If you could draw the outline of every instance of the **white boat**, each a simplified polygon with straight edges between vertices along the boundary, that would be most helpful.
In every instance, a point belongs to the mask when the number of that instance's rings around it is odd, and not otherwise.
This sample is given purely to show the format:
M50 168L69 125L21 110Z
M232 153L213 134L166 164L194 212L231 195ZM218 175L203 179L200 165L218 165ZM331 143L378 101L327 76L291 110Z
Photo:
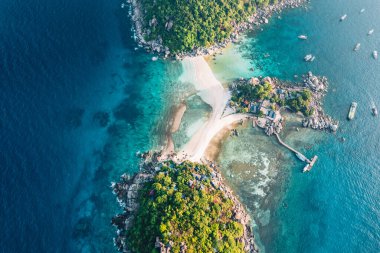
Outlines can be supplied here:
M348 119L351 120L355 117L357 107L357 103L356 102L352 102L350 107L348 115Z
M364 8L360 10L360 13L362 13L366 10Z
M367 34L368 36L373 34L374 30L375 29L371 29Z
M309 38L305 35L299 35L298 38L303 40L307 40Z
M378 112L376 106L373 106L372 109L372 114L373 116L377 116L378 114Z
M361 44L359 43L357 43L354 48L354 49L352 50L357 51L360 49Z
M158 57L154 56L156 57L152 57L152 61L157 61L158 59Z
M378 58L378 51L374 50L376 51L373 51L373 57L376 61Z
M305 56L304 59L304 60L308 62L312 60L313 56L312 54L309 54Z
M298 158L302 161L305 162L307 158L301 154L297 152L296 154L297 158Z
M347 14L344 14L340 19L340 21L344 21L347 17Z
M307 164L303 169L303 173L309 172L311 169L311 168L310 164Z
M315 60L315 56L312 56L311 60L310 58L310 62L313 62Z

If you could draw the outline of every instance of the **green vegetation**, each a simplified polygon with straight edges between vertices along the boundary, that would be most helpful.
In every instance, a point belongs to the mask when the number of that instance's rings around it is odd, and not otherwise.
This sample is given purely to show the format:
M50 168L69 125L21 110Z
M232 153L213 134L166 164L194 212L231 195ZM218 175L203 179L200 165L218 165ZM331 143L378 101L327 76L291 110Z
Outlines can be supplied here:
M293 93L292 96L294 98L287 100L287 105L292 109L298 112L299 111L301 111L305 116L309 116L313 114L314 113L314 109L310 107L310 104L312 96L311 92L308 90L303 90L302 92L298 93Z
M248 82L242 82L244 83L239 83L236 89L232 89L232 95L231 100L234 102L239 104L245 101L257 101L266 99L270 99L272 98L273 88L269 83L265 82L264 84L260 84L255 86L251 84Z
M312 98L312 94L310 90L306 89L289 92L285 90L282 91L282 97L281 99L277 89L276 92L270 83L266 82L257 85L253 85L248 81L244 80L236 83L230 88L232 92L231 101L231 106L236 106L238 112L247 112L249 108L251 102L261 102L264 100L269 100L271 104L271 108L272 110L277 107L275 106L282 107L286 105L296 112L302 112L305 116L309 116L314 113L314 109L310 105Z
M181 243L186 243L188 253L197 252L214 252L214 248L219 252L244 252L242 243L238 241L243 235L243 226L232 219L233 213L233 202L225 197L222 191L216 189L211 181L213 175L207 166L189 162L185 162L179 165L172 163L162 167L151 182L147 183L140 192L139 203L140 205L132 228L127 231L127 240L133 252L158 252L154 247L156 236L165 244L172 242L171 252L179 252Z
M144 29L150 33L144 38L148 41L155 40L161 37L164 46L167 46L172 52L176 53L186 51L190 51L198 47L207 47L219 42L221 42L230 37L235 25L245 20L254 13L256 6L268 5L269 0L220 0L216 1L204 0L140 0L144 15Z

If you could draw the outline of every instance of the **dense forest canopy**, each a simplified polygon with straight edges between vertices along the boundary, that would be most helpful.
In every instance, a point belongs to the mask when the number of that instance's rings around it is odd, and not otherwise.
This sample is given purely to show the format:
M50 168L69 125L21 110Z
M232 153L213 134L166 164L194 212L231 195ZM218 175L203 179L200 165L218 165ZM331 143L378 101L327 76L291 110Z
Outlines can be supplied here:
M256 6L268 5L269 0L153 0L140 0L144 15L144 28L147 33L145 38L148 42L162 37L162 44L170 49L174 53L178 52L189 51L195 48L202 47L207 47L219 42L221 42L230 37L233 30L234 25L246 20L249 16L253 14Z
M212 183L213 173L204 165L186 162L180 165L172 163L161 168L152 181L147 183L140 193L138 210L132 227L127 232L127 239L133 252L159 252L154 247L157 236L164 245L172 244L171 252L180 252L181 246L186 245L188 253L197 252L232 252L237 253L245 251L241 239L243 235L243 225L233 219L234 213L234 205L233 201L225 197L224 193Z

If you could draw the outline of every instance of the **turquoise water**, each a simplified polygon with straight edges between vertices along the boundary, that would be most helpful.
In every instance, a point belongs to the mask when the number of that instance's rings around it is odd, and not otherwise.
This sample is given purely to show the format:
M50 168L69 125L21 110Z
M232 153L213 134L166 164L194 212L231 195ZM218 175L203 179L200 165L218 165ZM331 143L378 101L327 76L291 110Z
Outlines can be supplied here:
M184 127L174 136L177 147L183 145L196 126L190 126L194 119L206 117L210 109L195 96L187 98L182 94L192 94L188 86L177 82L182 70L180 64L167 61L152 62L150 55L135 49L126 8L121 10L119 1L33 1L25 2L5 0L0 2L0 45L1 56L0 67L0 175L1 217L0 252L115 252L112 241L115 231L110 224L111 217L120 210L109 188L110 182L118 179L122 173L137 171L136 152L161 147L172 106L185 99L189 109L184 116ZM289 79L308 70L330 77L330 92L325 100L326 111L341 122L341 130L335 135L296 131L290 123L283 139L311 155L318 154L320 158L314 170L308 175L301 174L302 165L293 156L257 131L249 128L241 130L244 137L231 139L222 149L221 162L230 181L256 219L256 228L262 247L268 252L379 252L379 159L378 155L380 135L378 130L379 119L370 115L371 99L380 106L379 83L380 63L373 60L370 55L375 48L380 51L379 3L374 1L321 1L311 3L309 11L299 10L286 11L279 20L275 18L260 32L251 34L239 45L216 60L216 75L224 82L236 77L267 74ZM345 119L348 107L352 100L357 100L359 104L356 120L347 123ZM308 65L301 60L306 53L316 54L316 61ZM352 49L356 42L362 42L362 50L353 54ZM295 37L306 32L311 39L301 42ZM341 24L337 19L346 12L348 19ZM373 27L375 32L370 38L365 35ZM342 143L337 140L343 136L348 140ZM359 15L360 8L366 8L365 12ZM232 152L239 147L239 156Z
M238 48L243 59L248 60L256 70L266 75L271 75L286 79L291 79L310 70L315 74L328 76L330 83L330 90L324 101L326 112L340 121L340 129L335 135L302 130L298 133L291 126L285 131L284 140L305 152L309 156L317 154L320 158L310 174L301 174L302 164L292 157L288 156L286 151L274 143L269 154L285 152L278 169L281 173L274 177L266 198L259 198L250 192L245 193L239 187L236 190L256 218L257 230L263 250L267 252L380 252L380 192L379 188L380 166L379 149L380 143L379 118L372 117L370 109L372 101L380 106L379 82L380 78L380 62L374 60L371 55L372 51L380 48L380 24L378 15L380 7L379 1L332 1L323 0L311 2L307 10L301 9L284 11L280 19L276 17L261 31L250 34ZM231 164L231 160L240 166L239 159L229 158L231 144L227 141L220 157L222 163ZM359 103L356 118L351 122L345 121L349 106L353 100ZM305 63L302 58L309 53L315 54L316 60L312 63ZM300 34L307 34L310 38L306 41L301 41L296 38ZM353 52L353 47L359 42L363 45L358 52ZM349 17L343 22L339 22L339 18L346 13ZM367 36L367 32L373 28L376 32L371 36ZM225 166L224 171L237 169L237 167ZM259 220L263 214L267 216L265 222ZM259 202L260 207L255 209L254 202ZM340 137L346 138L345 142L338 141ZM359 14L362 8L366 9L365 13ZM248 164L245 168L250 169L253 164ZM272 167L277 167L274 159ZM270 57L263 57L268 53ZM238 184L232 180L231 184Z

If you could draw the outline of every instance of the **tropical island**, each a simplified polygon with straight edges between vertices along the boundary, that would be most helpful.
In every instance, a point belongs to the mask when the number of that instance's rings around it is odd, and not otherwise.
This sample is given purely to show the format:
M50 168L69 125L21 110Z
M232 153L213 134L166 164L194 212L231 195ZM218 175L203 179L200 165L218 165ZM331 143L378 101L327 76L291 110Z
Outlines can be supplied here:
M285 8L293 8L298 7L306 0L232 0L210 1L205 0L175 1L158 0L154 1L144 0L130 0L133 8L131 13L134 24L136 38L140 46L151 52L161 55L165 57L172 56L179 58L186 56L204 55L211 54L216 50L224 47L230 42L238 41L240 34L249 29L253 29L264 23L268 23L268 20L274 12L278 12Z
M310 71L298 82L290 82L268 77L254 77L247 79L238 79L229 84L228 90L215 77L203 56L213 54L218 50L224 48L228 43L237 41L242 32L268 22L269 16L287 7L299 7L304 0L267 1L223 0L217 2L200 0L180 1L163 1L131 0L132 15L137 43L147 51L165 57L174 57L181 60L183 71L180 81L193 84L198 96L212 108L209 118L192 136L190 140L179 150L175 150L171 135L177 131L187 107L181 107L169 122L166 142L160 150L141 153L140 171L132 176L124 174L119 183L112 183L113 191L124 211L112 219L112 224L117 227L117 235L114 242L120 252L258 252L254 242L250 218L245 209L224 181L215 163L205 159L205 152L209 144L218 132L237 122L251 119L253 125L263 129L267 135L276 135L280 143L288 148L307 164L304 170L309 171L316 161L317 155L310 160L301 153L282 142L279 136L285 121L281 114L281 110L289 110L304 117L303 126L322 130L337 131L338 123L324 113L322 106L322 100L327 91L328 83L325 77L314 76Z
M186 161L178 164L171 161L157 162L161 153L146 153L142 164L141 171L131 178L126 175L122 175L122 180L118 183L112 183L113 191L124 210L123 213L113 218L112 222L118 229L118 235L114 243L121 252L233 252L256 252L250 225L250 219L245 210L229 188L224 183L221 175L214 164L202 164Z

